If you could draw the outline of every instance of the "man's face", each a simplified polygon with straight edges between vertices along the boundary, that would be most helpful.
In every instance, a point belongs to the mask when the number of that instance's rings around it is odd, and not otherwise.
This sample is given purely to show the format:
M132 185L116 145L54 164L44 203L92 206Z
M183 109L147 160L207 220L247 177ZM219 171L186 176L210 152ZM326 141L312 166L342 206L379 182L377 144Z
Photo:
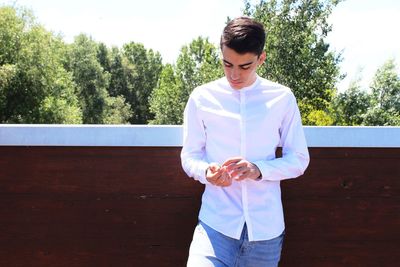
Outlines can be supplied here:
M227 79L231 87L237 90L239 90L250 85L255 82L256 78L256 73L257 67L263 63L265 59L265 51L259 56L253 53L239 54L232 49L224 45L222 48L222 57L224 72Z

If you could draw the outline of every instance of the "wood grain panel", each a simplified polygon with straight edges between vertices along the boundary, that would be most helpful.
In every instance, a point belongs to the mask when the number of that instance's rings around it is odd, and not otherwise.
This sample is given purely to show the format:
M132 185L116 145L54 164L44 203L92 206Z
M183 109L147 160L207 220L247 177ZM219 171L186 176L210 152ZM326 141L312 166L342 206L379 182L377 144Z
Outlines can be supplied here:
M0 152L0 266L185 266L188 249L196 221L203 186L187 177L181 169L179 156L180 148L166 147L22 147L2 146ZM282 182L282 189L287 229L281 266L394 266L400 251L400 149L358 148L310 148L311 163L303 177Z

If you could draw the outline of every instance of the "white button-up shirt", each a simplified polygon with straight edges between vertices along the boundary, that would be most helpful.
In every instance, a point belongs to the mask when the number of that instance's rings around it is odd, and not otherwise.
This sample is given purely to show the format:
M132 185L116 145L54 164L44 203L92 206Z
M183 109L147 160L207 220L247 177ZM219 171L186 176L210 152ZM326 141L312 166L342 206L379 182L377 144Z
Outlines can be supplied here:
M257 76L256 80L251 86L236 90L231 87L225 77L210 83L195 88L190 96L184 112L183 147L181 154L182 166L187 175L205 184L205 190L202 197L202 203L199 215L199 219L217 231L232 238L239 239L245 222L248 228L249 241L269 240L278 236L284 231L284 218L281 200L280 181L285 179L298 177L303 174L309 162L309 156L296 100L290 89ZM222 165L229 157L241 156L256 165L262 173L261 181L247 179L240 181L233 180L231 185L227 187L214 186L206 181L205 174L209 163L214 162ZM278 147L282 147L282 157L277 159L275 154Z

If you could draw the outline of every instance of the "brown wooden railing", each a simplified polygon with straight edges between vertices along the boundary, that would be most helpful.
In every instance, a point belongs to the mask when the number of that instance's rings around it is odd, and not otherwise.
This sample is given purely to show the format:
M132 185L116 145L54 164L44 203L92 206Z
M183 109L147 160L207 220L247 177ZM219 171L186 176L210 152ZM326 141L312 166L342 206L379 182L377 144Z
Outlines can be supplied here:
M99 145L37 144L31 145L27 143L17 144L8 140L22 138L8 136L10 132L0 129L0 266L184 266L197 217L203 186L189 178L182 171L179 157L180 145L152 146L145 143L138 146ZM310 147L311 162L303 177L282 182L283 201L286 221L286 237L280 266L397 266L400 249L400 145L397 141L398 128L390 134L393 146L381 147L360 146L356 147ZM307 131L308 138L314 134Z

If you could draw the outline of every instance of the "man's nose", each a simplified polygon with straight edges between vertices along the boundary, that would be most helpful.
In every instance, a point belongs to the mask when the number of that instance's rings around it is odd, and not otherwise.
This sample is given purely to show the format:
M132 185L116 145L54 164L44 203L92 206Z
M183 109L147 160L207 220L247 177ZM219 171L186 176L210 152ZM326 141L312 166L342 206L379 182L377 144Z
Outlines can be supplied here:
M240 75L239 70L237 68L233 68L231 72L231 79L233 80L235 80L239 79Z

